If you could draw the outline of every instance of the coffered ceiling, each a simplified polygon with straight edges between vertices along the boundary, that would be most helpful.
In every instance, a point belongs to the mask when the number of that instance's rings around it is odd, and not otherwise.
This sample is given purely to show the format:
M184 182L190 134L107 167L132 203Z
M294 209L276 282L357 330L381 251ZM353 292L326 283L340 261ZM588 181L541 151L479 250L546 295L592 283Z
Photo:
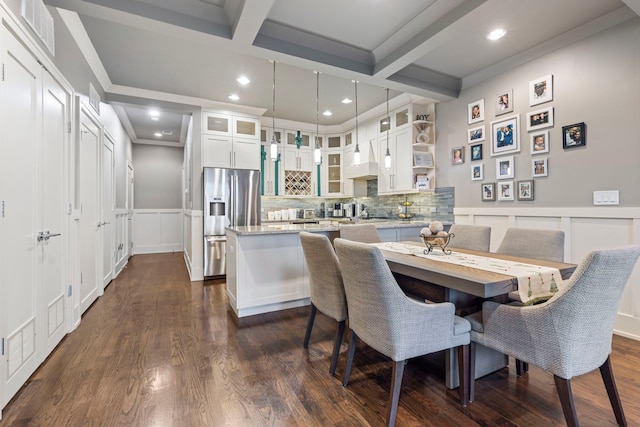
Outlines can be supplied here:
M48 5L57 7L75 37L89 54L109 100L117 104L128 117L132 131L142 139L153 141L135 114L135 108L161 101L171 102L173 106L201 106L236 110L273 116L273 63L268 60L276 60L276 118L316 123L316 77L313 71L320 71L319 110L331 110L332 116L319 116L319 125L338 125L354 118L354 104L341 104L343 97L354 97L353 79L358 79L358 110L363 112L385 102L388 87L392 99L401 93L436 101L445 101L457 97L460 91L549 52L637 16L640 11L640 0L539 0L534 2L513 0L273 0L44 0ZM485 39L488 33L499 26L507 31L506 36L494 42ZM235 81L243 74L252 81L244 87ZM183 115L175 108L167 108L167 114ZM228 98L232 93L240 97L236 102ZM174 123L183 123L175 116Z

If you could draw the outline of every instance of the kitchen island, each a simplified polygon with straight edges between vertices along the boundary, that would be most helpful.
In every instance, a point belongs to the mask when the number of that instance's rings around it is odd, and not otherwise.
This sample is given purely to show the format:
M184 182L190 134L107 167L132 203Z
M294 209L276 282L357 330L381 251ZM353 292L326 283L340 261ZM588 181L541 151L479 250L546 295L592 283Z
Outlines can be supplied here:
M306 305L310 305L309 277L298 232L305 231L324 234L332 241L339 236L340 222L327 220L316 224L272 224L256 226L228 227L226 231L227 240L226 259L226 277L227 293L231 307L238 318L247 316ZM385 241L420 241L419 234L422 227L428 226L430 221L392 221L367 221L375 224L381 239Z

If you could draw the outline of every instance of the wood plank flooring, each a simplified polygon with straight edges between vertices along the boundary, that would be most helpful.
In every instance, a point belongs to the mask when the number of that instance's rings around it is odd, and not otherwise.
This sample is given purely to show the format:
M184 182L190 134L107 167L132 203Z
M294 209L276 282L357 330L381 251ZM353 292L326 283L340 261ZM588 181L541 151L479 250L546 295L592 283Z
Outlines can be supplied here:
M335 377L328 374L336 322L319 313L307 351L302 346L309 306L236 320L228 307L224 281L189 282L182 254L134 255L127 267L83 317L78 329L67 336L4 410L0 426L312 426L384 426L391 374L391 362L363 344L358 347L349 386L341 386L345 363L347 334ZM411 360L405 369L396 426L563 426L564 419L551 375L531 365L529 374L517 379L514 365L476 381L476 401L462 408L457 401L457 390L447 390L443 383L443 370L432 359L420 358ZM613 343L612 364L629 426L640 426L640 342L616 336ZM572 380L578 416L583 427L616 426L615 419L598 371Z

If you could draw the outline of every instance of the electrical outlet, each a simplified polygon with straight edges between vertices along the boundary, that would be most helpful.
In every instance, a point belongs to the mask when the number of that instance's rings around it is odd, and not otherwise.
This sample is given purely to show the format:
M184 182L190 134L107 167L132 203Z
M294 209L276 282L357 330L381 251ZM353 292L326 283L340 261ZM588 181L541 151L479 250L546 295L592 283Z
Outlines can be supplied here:
M593 205L619 205L619 190L612 190L608 191L593 191Z

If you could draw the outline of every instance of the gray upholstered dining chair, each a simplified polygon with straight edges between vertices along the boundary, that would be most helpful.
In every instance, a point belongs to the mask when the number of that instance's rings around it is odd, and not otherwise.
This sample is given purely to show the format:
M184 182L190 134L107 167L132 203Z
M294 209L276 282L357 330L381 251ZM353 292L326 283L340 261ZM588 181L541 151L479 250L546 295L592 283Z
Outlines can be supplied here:
M371 347L394 361L388 411L388 426L394 426L405 363L408 359L450 348L458 347L458 358L460 385L460 403L465 406L468 396L468 359L470 339L469 335L470 325L467 320L454 315L455 308L452 303L426 304L409 298L400 289L379 249L375 246L338 238L333 241L341 265L349 313L349 325L351 336L343 385L348 386L356 345L359 338Z
M350 224L346 225L340 225L340 238L365 243L377 243L381 242L377 229L374 224Z
M308 348L310 338L317 310L336 320L338 324L334 344L331 364L329 372L334 376L347 317L347 306L340 265L330 240L325 235L306 232L300 232L299 234L307 267L309 272L311 308L303 344L304 348Z
M496 252L501 254L542 260L556 262L564 262L564 232L557 230L534 229L520 228L508 228L504 237ZM528 371L528 365L516 358L516 371L518 376L521 376L523 371ZM509 300L515 303L521 303L520 295L518 291L509 292Z
M627 426L621 403L615 384L610 361L612 334L618 307L625 286L640 254L640 246L630 246L617 249L594 251L587 255L561 290L546 302L531 306L517 306L484 301L483 311L466 317L472 323L470 366L470 400L474 399L474 356L476 343L507 354L550 371L553 375L567 425L578 426L570 379L599 368L618 424Z
M491 227L487 226L460 224L452 224L448 233L455 234L450 243L450 246L455 248L489 252L490 248Z

